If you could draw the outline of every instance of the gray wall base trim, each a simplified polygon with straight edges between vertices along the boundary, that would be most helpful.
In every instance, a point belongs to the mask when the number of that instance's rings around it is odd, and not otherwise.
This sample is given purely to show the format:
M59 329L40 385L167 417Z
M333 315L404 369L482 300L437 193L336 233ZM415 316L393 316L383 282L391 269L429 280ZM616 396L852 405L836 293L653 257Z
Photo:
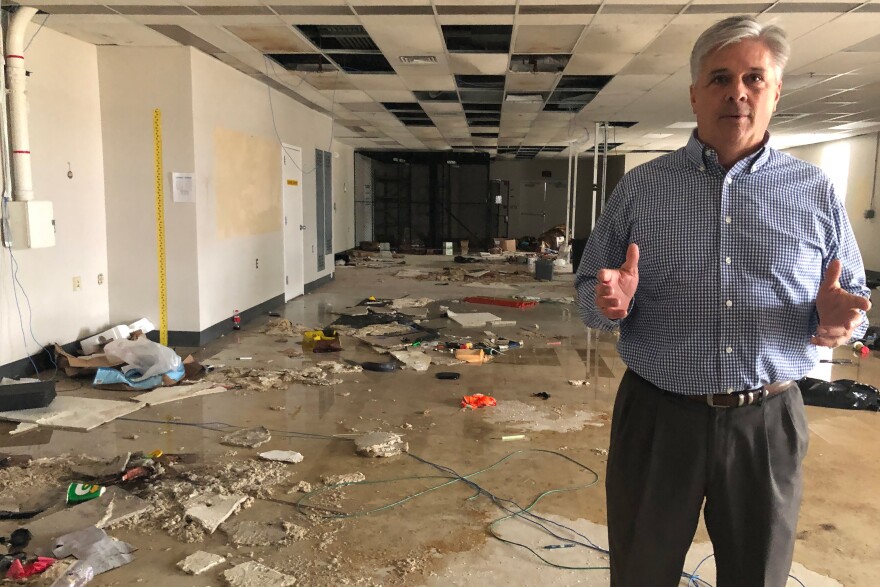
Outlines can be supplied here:
M323 277L304 285L304 294L310 293L316 290L335 279L335 273L331 273Z

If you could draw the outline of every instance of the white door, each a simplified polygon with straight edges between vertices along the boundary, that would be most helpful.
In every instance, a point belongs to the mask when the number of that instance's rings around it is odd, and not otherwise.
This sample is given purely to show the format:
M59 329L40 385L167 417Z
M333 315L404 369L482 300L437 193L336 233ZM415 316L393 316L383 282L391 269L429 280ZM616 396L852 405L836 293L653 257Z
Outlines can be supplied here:
M304 227L303 222L302 153L300 148L282 144L282 186L284 221L283 225L285 282L284 284L285 302L304 293Z

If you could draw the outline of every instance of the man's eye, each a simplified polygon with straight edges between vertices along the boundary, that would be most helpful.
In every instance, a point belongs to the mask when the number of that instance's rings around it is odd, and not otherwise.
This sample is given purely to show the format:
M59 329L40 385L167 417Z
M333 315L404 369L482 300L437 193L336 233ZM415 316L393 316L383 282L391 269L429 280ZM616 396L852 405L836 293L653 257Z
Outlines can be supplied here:
M727 76L713 76L710 83L715 84L724 85L727 81Z
M763 81L763 76L759 74L751 74L748 78L749 81L753 83L757 83Z

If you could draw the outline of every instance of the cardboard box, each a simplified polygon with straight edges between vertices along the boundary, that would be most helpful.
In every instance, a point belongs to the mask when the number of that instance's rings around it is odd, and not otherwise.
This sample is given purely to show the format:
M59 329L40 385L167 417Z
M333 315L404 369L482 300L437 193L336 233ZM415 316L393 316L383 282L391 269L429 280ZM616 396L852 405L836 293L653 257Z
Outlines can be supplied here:
M501 239L501 247L502 251L507 252L516 252L516 239Z

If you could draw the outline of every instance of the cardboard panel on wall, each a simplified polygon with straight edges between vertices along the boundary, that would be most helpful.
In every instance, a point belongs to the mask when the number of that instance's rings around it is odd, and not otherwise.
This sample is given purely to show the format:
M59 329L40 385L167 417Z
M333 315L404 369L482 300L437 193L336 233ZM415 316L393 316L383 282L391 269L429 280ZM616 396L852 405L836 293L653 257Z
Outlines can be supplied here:
M230 129L216 128L214 134L214 188L216 200L216 219L217 235L220 239L261 234L282 230L281 163L277 141L241 133Z

